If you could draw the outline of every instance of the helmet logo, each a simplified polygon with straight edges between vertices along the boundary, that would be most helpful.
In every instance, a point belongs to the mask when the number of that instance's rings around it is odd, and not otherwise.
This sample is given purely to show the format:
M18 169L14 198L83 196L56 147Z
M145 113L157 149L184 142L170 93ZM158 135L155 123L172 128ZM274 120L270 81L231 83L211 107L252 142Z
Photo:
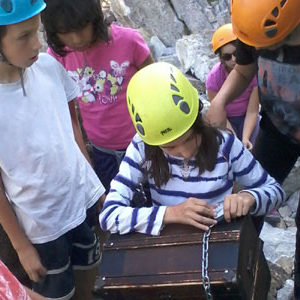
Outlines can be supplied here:
M171 128L167 128L165 129L160 132L162 136L163 135L164 135L173 130Z
M3 10L7 13L10 13L12 10L12 4L11 0L0 0L0 5Z

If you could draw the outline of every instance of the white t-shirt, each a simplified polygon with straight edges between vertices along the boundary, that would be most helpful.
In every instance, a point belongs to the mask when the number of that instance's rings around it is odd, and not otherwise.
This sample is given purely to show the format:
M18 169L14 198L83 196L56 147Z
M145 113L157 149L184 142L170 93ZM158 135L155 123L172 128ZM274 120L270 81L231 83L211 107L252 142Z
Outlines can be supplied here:
M82 223L86 215L86 209L92 206L104 192L104 188L91 167L81 152L75 140L69 111L68 102L76 97L78 93L77 87L61 65L48 54L40 54L37 62L27 69L24 74L24 84L27 96L23 96L21 81L9 84L0 84L0 129L1 133L0 152L0 162L1 174L7 196L16 214L21 226L32 243L44 243L55 239Z

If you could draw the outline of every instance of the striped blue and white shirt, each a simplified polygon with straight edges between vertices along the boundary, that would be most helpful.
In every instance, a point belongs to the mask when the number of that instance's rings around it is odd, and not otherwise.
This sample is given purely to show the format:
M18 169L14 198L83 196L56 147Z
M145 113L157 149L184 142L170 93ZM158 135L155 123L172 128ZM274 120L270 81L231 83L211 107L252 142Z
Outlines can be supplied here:
M233 134L222 131L223 138L219 148L216 165L213 171L206 171L199 175L198 169L195 165L195 160L191 159L185 167L183 158L166 155L170 170L171 177L167 183L159 188L155 186L153 178L148 177L146 171L150 164L145 161L144 143L137 134L127 149L125 157L120 166L119 172L112 182L110 191L106 198L100 217L100 225L103 230L108 230L113 233L125 234L134 231L158 236L162 228L165 211L167 206L176 205L185 201L190 197L206 200L210 204L217 204L224 201L225 196L232 193L233 183L237 182L244 187L244 191L251 193L256 198L256 206L251 215L262 215L280 206L284 199L284 192L280 186L260 165L253 156ZM152 203L153 207L134 208L130 206L135 191L141 182L149 182Z

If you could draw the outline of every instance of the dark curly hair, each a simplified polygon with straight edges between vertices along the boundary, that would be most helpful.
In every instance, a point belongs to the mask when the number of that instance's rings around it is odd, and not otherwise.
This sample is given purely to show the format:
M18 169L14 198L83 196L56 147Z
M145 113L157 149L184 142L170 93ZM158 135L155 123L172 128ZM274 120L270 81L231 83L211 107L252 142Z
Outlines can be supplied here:
M41 19L44 26L46 40L54 52L61 56L65 56L68 52L65 48L65 45L58 39L57 33L66 33L81 30L89 24L92 24L93 28L93 39L92 44L100 40L107 42L109 41L108 32L108 27L105 21L102 10L101 5L99 0L46 0L47 7L41 14Z

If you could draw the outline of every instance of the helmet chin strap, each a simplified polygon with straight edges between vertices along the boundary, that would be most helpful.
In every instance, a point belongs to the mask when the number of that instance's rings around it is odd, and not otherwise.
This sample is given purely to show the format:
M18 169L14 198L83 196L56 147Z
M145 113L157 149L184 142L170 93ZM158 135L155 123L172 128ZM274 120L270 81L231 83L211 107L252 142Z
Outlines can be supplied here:
M23 69L19 67L18 68L18 72L20 77L21 83L23 94L24 97L27 97L26 92L24 84ZM6 63L7 64L13 66L5 57L1 52L0 50L0 62Z

